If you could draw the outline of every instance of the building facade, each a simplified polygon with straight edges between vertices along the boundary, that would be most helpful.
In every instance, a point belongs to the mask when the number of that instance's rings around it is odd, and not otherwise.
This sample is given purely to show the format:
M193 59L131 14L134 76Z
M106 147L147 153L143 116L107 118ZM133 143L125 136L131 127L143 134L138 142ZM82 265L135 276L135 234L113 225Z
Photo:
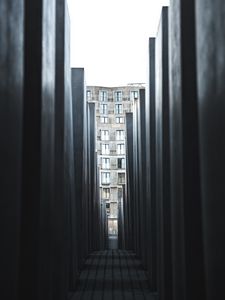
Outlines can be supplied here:
M139 98L139 89L144 87L143 84L134 84L120 87L111 87L87 86L87 102L96 102L96 149L98 156L99 184L100 192L100 200L106 209L106 213L108 218L108 236L118 235L118 205L122 200L122 188L126 181L126 159L125 161L126 145L125 141L126 137L125 116L127 112L132 112L134 100Z

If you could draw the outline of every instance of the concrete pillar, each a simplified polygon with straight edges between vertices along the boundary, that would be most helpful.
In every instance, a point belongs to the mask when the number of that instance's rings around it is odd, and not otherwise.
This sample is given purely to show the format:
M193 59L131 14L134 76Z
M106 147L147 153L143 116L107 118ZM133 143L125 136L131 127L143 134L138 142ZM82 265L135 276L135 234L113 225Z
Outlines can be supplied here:
M138 172L139 160L139 153L138 142L139 134L140 134L138 130L139 126L138 127L139 121L139 113L138 115L139 107L139 102L137 98L134 102L133 107L133 151L132 155L133 163L133 218L133 226L134 246L134 250L139 257L140 257L141 253L140 252L140 240L141 242L140 235L140 204L139 193L140 189Z
M118 249L125 249L125 230L124 232L125 224L124 211L125 211L124 207L126 202L125 201L125 184L123 184L122 187L122 196L119 200L118 207Z
M84 129L84 125L86 121L86 100L84 96L84 69L80 68L72 68L72 86L73 108L73 120L74 118L73 126L74 148L74 157L75 179L75 192L77 228L80 228L77 233L76 240L76 245L73 246L78 248L77 254L74 248L74 255L77 255L78 264L78 268L81 269L84 261L84 243L80 242L85 235L83 222L87 221L83 218L84 201L86 201L83 196L84 188L83 184L84 168L84 154L85 140L87 137Z
M103 202L102 200L101 205L100 210L101 208L100 214L101 226L100 231L101 241L100 245L100 249L103 250L107 248L107 239L106 222L107 218L106 213L106 209L104 200Z
M49 0L33 1L25 0L25 18L24 29L25 37L24 60L24 104L23 127L23 153L22 196L23 200L22 207L22 214L20 268L20 288L19 299L49 299L53 297L52 276L53 261L52 224L52 213L54 205L54 200L53 196L54 188L54 122L55 100L55 0Z
M72 109L71 90L70 55L70 28L68 10L65 0L56 0L56 51L55 66L56 70L55 103L55 191L53 213L54 218L53 229L53 243L54 249L53 253L54 265L53 277L54 291L53 295L54 299L65 299L69 288L69 267L72 274L71 268L75 272L77 272L76 260L69 261L70 249L69 241L72 236L76 236L73 227L70 229L71 223L73 224L74 220L74 185L73 147ZM73 283L77 279L73 272ZM70 230L72 231L71 237ZM72 216L70 217L71 212Z
M95 147L95 136L96 132L95 125L95 103L88 102L88 134L89 132L88 139L88 180L89 184L88 195L88 232L89 248L89 252L94 251L95 238L99 238L98 237L94 235L94 226L96 226L96 222L97 220L95 219L96 215L94 213L94 207L96 199L95 200L95 195L94 191L95 191L96 180L95 171L97 166L96 162Z
M133 161L133 114L131 113L126 113L126 146L127 144L126 151L126 159L127 181L127 187L126 210L126 215L128 219L126 227L127 234L126 239L126 245L127 249L133 250L134 248L134 183L133 168L134 170Z
M94 214L93 227L93 250L96 251L100 250L100 243L101 239L100 234L100 204L99 185L99 180L97 164L97 160L96 141L96 132L94 135L95 142L94 145L94 157L93 155L94 161L94 168L93 172L94 176L93 181L93 197L94 207L94 211L93 216ZM94 116L95 118L94 123L96 119L96 118L95 114ZM95 124L94 127L95 129Z
M158 238L158 282L159 300L167 300L172 299L172 273L171 250L171 210L170 187L170 143L169 120L169 89L168 66L168 8L164 6L162 13L156 40L156 49L155 47L156 55L156 193L158 226L157 230Z
M207 299L225 299L225 290L224 286L225 278L225 261L224 257L225 247L225 220L224 216L225 208L225 178L224 174L225 164L225 139L224 135L225 127L225 103L224 99L225 95L225 86L224 84L225 72L225 3L221 0L209 1L211 0L199 0L195 2L196 11L197 71L198 110L199 118L200 171L202 200L204 250L206 269L206 277Z
M171 142L171 183L172 231L173 241L172 245L173 253L173 285L174 299L205 299L204 263L203 258L202 223L201 196L199 166L199 146L198 114L197 101L196 76L195 29L195 11L194 0L183 1L179 0L172 0L170 3L170 24L169 28L170 36L170 116Z
M21 203L22 199L21 195L22 173L22 133L23 101L24 75L23 69L24 35L23 27L24 19L24 1L20 0L11 1L7 0L0 1L0 34L1 38L0 53L0 133L1 140L0 153L0 164L1 168L0 175L0 237L1 241L0 254L0 275L1 289L0 298L8 300L14 300L18 299L18 293L20 242Z
M146 240L148 252L147 259L147 267L149 278L150 285L152 293L157 291L157 237L156 232L157 228L156 223L156 135L155 112L155 38L150 38L149 41L149 94L146 98L145 107L146 135L146 210L147 218L146 223L147 229L146 236Z
M139 98L138 113L139 117L138 128L139 133L138 136L138 144L137 142L138 148L138 169L139 191L139 201L138 201L140 208L140 245L141 249L140 250L142 262L144 267L147 268L147 250L146 239L147 233L146 228L147 230L146 223L147 218L146 211L147 213L146 206L146 169L146 135L145 112L145 89L139 89Z

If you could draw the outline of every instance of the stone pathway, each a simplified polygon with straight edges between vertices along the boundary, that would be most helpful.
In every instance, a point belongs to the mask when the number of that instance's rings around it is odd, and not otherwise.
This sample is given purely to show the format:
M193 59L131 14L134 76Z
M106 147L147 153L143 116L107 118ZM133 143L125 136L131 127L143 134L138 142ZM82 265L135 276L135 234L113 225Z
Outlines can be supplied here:
M70 296L69 300L146 300L153 300L157 299L154 295L150 293L145 272L141 266L140 262L132 252L120 250L108 250L96 252L90 255L86 262L85 267L80 276L76 292Z

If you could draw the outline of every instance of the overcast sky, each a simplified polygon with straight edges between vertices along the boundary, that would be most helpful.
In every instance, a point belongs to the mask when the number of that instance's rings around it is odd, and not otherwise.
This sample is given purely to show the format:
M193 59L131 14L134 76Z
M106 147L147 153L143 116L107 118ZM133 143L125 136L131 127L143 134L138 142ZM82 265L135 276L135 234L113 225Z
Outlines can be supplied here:
M85 67L86 83L89 85L102 85L109 86L124 85L130 83L145 83L147 79L148 47L148 38L156 35L162 6L169 4L169 0L67 0L69 8L71 23L71 67Z

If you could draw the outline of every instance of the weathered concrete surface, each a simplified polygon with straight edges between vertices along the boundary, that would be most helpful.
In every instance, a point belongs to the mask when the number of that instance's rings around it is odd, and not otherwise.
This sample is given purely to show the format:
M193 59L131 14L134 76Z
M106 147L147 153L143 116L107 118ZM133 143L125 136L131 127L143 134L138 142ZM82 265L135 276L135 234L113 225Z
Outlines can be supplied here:
M194 5L195 1L191 0L186 1L172 0L170 3L170 24L169 28L170 36L170 116L171 142L171 179L172 193L171 200L172 214L173 258L174 299L205 299L204 265L203 252L202 227L201 193L200 188L199 159L199 141L198 122L197 103L195 45L195 9Z
M225 247L225 220L224 216L225 206L225 178L224 174L225 164L225 139L224 135L225 127L225 120L224 116L225 110L225 86L224 84L225 72L225 3L221 0L209 1L211 0L197 0L196 5L197 60L198 80L198 103L200 138L200 160L201 166L200 170L203 214L203 230L206 272L207 299L225 299L225 290L224 286L225 278L225 261L224 257Z
M156 55L156 190L157 212L157 226L158 224L157 233L159 238L158 243L158 285L159 299L166 300L172 299L172 270L171 247L171 215L170 182L170 144L169 121L169 89L168 66L168 8L163 6L160 23L156 39L156 49L155 47Z
M23 133L23 172L22 195L23 199L22 212L20 277L20 288L19 299L50 299L53 293L52 280L52 234L51 236L54 181L54 124L55 78L55 0L29 1L25 2L25 19L24 30L25 34L24 65L24 104Z
M24 82L23 63L24 39L23 29L24 15L24 5L22 0L18 0L12 1L4 0L0 2L0 34L1 38L0 51L0 134L1 138L0 155L0 164L1 168L0 175L0 237L1 241L0 254L0 277L1 287L0 298L8 300L14 300L18 299L18 284L19 252L20 223L21 215L21 196L22 140L23 97L23 86Z

